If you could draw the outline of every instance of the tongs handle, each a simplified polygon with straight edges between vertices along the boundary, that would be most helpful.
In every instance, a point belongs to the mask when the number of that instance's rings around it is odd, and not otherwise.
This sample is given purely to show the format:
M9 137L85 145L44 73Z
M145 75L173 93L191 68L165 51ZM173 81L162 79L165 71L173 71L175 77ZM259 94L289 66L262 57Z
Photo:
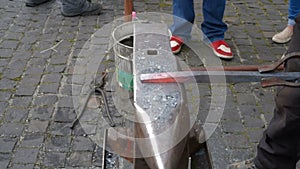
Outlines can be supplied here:
M263 66L259 68L259 72L261 73L265 73L274 71L275 70L279 67L281 66L288 60L295 57L300 57L300 52L291 52L293 53L284 54L283 56L276 64L268 66ZM262 87L282 86L296 87L300 87L300 83L295 82L291 82L287 81L277 78L265 78L267 79L262 79L261 83Z
M263 88L268 87L277 86L281 86L296 87L300 87L300 83L296 82L291 82L283 80L279 78L265 78L267 79L262 79L261 81L261 85Z
M284 54L282 58L279 61L272 65L263 66L259 67L258 71L261 73L264 73L271 72L277 69L278 68L288 60L294 57L300 57L300 52L291 52L293 53Z

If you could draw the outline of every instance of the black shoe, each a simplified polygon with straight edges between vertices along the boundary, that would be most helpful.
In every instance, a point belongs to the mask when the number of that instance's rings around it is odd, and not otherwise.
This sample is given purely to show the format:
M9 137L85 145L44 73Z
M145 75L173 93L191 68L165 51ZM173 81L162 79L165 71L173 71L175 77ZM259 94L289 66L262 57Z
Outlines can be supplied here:
M26 0L25 5L28 7L34 7L45 3L50 1L52 0Z
M253 159L249 159L247 160L231 164L226 168L228 169L257 169L253 161L255 160Z
M67 12L63 11L63 7L61 11L61 12L63 16L67 17L82 16L93 15L97 15L101 14L102 10L102 5L101 5L97 3L92 3L88 2L88 6L85 10L76 12L78 11Z

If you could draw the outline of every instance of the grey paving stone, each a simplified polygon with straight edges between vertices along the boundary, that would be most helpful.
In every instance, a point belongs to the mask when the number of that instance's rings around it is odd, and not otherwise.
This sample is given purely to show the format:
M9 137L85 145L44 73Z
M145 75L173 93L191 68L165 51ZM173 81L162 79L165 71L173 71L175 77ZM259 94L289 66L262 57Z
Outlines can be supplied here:
M23 70L19 69L5 69L3 73L3 77L5 77L9 79L16 80L16 81L20 78L23 73Z
M14 161L16 163L35 163L37 161L37 157L39 150L36 148L20 148L16 150Z
M1 48L10 49L16 49L19 43L17 40L7 40L3 41L0 45Z
M31 118L35 120L39 120L44 121L42 120L46 121L50 120L51 117L53 113L54 108L52 106L50 107L36 107L31 109L30 112Z
M9 164L11 155L7 153L3 154L5 153L0 153L0 166L4 168L6 168L8 165Z
M46 145L45 146L47 151L53 151L62 152L66 152L68 151L70 146L71 140L70 136L56 136L54 135L46 139L46 143L45 143Z
M13 169L33 169L34 168L34 164L14 164L12 168Z
M19 96L32 96L34 94L36 87L36 85L21 85L23 86L19 86L16 92L16 95Z
M15 138L0 138L0 145L1 143L0 149L0 153L8 153L12 152L13 149L17 141L17 139Z
M57 96L53 95L43 95L41 96L35 97L34 101L34 105L39 106L53 106L57 100Z
M9 58L4 58L0 57L0 66L3 67L5 66L6 67L9 62ZM0 53L2 51L0 48ZM2 55L3 55L3 54L2 53ZM0 56L1 56L1 55L0 54Z
M263 123L262 119L256 117L246 116L245 115L244 120L245 127L254 128L264 128L265 126L264 121Z
M91 109L87 108L86 108L80 119L81 122L87 122L93 124L97 123L99 116L99 112L96 110Z
M26 108L30 106L28 105L30 105L32 101L32 97L14 97L11 106L15 107L19 107L22 108L20 107Z
M28 110L24 109L16 108L10 108L8 109L7 110L5 116L5 121L10 122L24 122L27 118L28 114Z
M44 71L44 67L38 66L34 66L36 67L28 67L26 71L25 72L26 75L41 75L45 72L42 71ZM38 84L36 82L32 82L34 84ZM39 81L41 79L38 79L38 83ZM31 78L30 80L32 80ZM25 78L24 79L25 81Z
M25 32L26 27L20 25L14 24L16 25L11 25L10 27L10 31L17 33L21 33Z
M13 53L13 58L24 60L28 61L31 56L31 52L32 51L28 50L22 48L26 46L23 45L19 45L18 49Z
M251 84L243 83L238 83L233 86L234 90L238 93L248 93L250 88L251 89L252 89L252 85Z
M237 100L239 104L244 105L255 105L256 103L255 97L252 95L248 93L247 94L239 93L237 95Z
M92 163L92 152L72 152L70 155L69 159L68 159L67 163L69 166L82 167L91 167Z
M13 50L12 49L8 49L0 48L0 57L3 58L10 58L12 56L13 52Z
M241 122L233 121L224 121L223 123L222 121L223 131L224 133L228 133L233 134L241 133L245 131L245 129L242 123Z
M58 122L55 122L51 123L49 131L52 135L67 136L71 135L72 131L71 128L71 124L69 123L62 123Z
M266 123L270 123L270 122L274 115L273 113L265 113L261 115L263 116L263 118L268 122Z
M230 156L231 160L230 158L230 162L235 163L233 162L238 162L242 161L246 159L250 159L253 158L254 154L252 150L250 149L236 149L232 151L231 150Z
M8 103L6 102L0 102L0 117L2 117L8 105Z
M79 93L71 93L71 88L64 85L82 84L85 80L81 75L72 80L71 72L75 62L69 61L70 57L74 60L79 57L79 53L86 41L97 29L110 22L115 18L123 15L123 0L117 1L108 1L102 2L105 8L100 16L65 18L60 13L58 3L51 3L34 8L27 8L21 1L2 1L0 11L1 15L0 28L0 81L0 102L0 117L0 134L5 132L5 136L10 132L15 133L14 124L9 127L2 120L8 120L1 117L8 106L7 102L12 103L15 97L25 96L34 97L34 103L30 109L29 120L42 121L50 121L45 140L52 135L67 135L74 138L95 132L94 125L89 126L93 129L88 133L82 129L80 125L76 126L74 131L70 133L70 130L60 129L64 124L69 125L74 116L64 112L61 118L53 113L58 95L66 97ZM241 1L227 1L226 11L224 18L229 27L225 37L236 57L231 62L227 62L223 65L239 64L267 64L278 59L286 49L287 45L276 44L271 41L273 34L282 30L286 24L288 2L280 0L271 1L267 0L256 1L248 0ZM264 123L259 122L262 115L268 123L273 115L273 90L261 91L257 90L257 85L247 84L236 84L231 86L232 91L226 101L226 105L222 120L223 126L214 133L219 138L215 137L208 144L216 150L211 153L215 169L223 169L228 163L250 157L251 152L255 152L254 144L260 140L260 133L265 129L257 127ZM100 161L86 162L80 164L80 152L68 152L74 147L70 148L64 153L45 151L45 158L34 168L77 168L94 168L101 165ZM133 1L137 12L152 11L164 11L170 14L172 1ZM250 146L246 148L229 148L224 141L224 134L233 135L237 129L242 129L241 125L246 130L244 134L249 138ZM41 91L37 91L37 86L41 84L41 75L63 73L65 77L54 84L65 84L57 91L59 86L39 86ZM29 135L26 131L20 147L38 147L42 145L44 133L31 133L36 135ZM201 101L200 114L204 119L210 106L210 90L202 87L201 92L202 99ZM16 167L21 168L30 167L34 164L23 165L16 164L10 154L0 154L0 166L6 168L12 158L11 168ZM195 2L196 18L195 22L199 27L203 19L202 12L202 2ZM61 39L65 39L63 43L57 47L58 52L49 51L42 54L39 52L50 47ZM68 99L59 102L59 107L71 107ZM15 123L19 119L25 120L12 112L10 119ZM186 57L186 61L192 65L199 65ZM106 43L108 38L104 38L97 43L102 44ZM31 78L23 75L38 75ZM233 142L240 137L230 139L225 137ZM94 153L95 157L102 157L99 149L99 156ZM75 50L71 55L71 46ZM248 98L248 94L256 98ZM164 7L161 3L167 3ZM39 96L33 96L36 92ZM42 93L48 93L42 97ZM67 155L70 159L66 160ZM239 142L235 144L244 144ZM106 37L111 33L107 33Z
M46 68L46 72L61 73L63 73L66 67L65 65L50 65Z
M247 130L248 136L249 134L250 142L254 143L258 143L262 137L262 134L265 129L255 129L251 130Z
M229 164L230 150L226 145L225 142L224 138L222 138L222 136L221 129L218 127L212 136L208 139L207 143L208 147L208 150L211 156L212 163L212 167L216 169L221 169L225 167Z
M258 117L260 116L260 112L258 108L259 107L257 107L250 105L242 105L238 107L242 116L245 117L245 116Z
M76 117L76 116L75 112L73 108L59 107L55 113L54 116L54 121L57 122L72 122Z
M58 101L58 107L71 108L75 107L73 105L73 97L67 96L62 96L64 97L60 97Z
M41 75L39 74L25 74L19 85L21 86L22 85L26 85L24 86L31 85L35 85L39 84L41 77Z
M57 65L65 65L67 62L67 58L66 57L56 56L57 57L52 57L50 61L50 64ZM66 53L62 55L67 55L67 53Z
M37 65L42 66L46 65L47 61L47 59L43 58L33 58L29 61L29 65L33 65L31 66Z
M62 75L60 74L46 74L45 76L44 74L42 81L45 83L59 83L62 77Z
M98 166L101 167L102 165L102 161L103 151L102 147L97 146L93 155L93 164L94 166Z
M48 128L49 121L43 121L35 120L31 120L27 127L27 131L30 132L34 132L32 133L39 132L46 132L47 126Z
M20 147L27 147L27 148L31 147L35 147L37 148L41 147L44 142L44 133L39 133L35 132L37 133L25 133L24 138L22 140Z
M72 95L72 86L75 86L73 85L63 85L61 89L61 93L65 95L70 95L68 96Z
M61 84L57 83L44 83L40 85L39 88L39 93L43 94L47 94L51 93L49 94L54 94L58 93L59 85Z
M21 59L15 59L11 60L9 64L8 63L7 68L12 69L19 69L23 70L26 66L27 62L27 60Z
M225 108L222 116L222 119L228 121L240 121L241 117L240 116L239 110L238 112L237 108Z
M74 132L73 132L75 136L86 136L87 133L85 131L80 125L76 125L74 129Z
M93 150L95 146L95 145L89 137L78 136L74 138L72 146L72 150L75 151L93 151Z
M45 155L43 163L43 165L50 167L65 167L66 153L54 152L47 152Z
M251 145L250 144L248 139L245 134L239 134L241 135L233 134L227 134L229 135L224 135L224 141L228 147L230 147L232 149L245 148L243 149L250 148Z
M24 128L24 125L19 123L3 123L3 124L0 128L0 136L8 136L15 137L20 136Z

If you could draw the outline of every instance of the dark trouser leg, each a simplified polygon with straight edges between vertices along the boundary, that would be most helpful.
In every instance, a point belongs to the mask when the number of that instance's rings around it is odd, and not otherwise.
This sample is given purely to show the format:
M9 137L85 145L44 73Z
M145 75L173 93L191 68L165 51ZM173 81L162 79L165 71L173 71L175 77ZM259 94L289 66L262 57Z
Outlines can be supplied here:
M296 164L300 157L300 88L283 87L279 89L279 90L275 99L276 107L273 118L271 121L269 126L265 132L258 146L257 152L257 156L255 160L255 165L260 169L295 169ZM298 15L296 19L296 23L294 27L293 35L291 41L289 45L288 53L296 52L300 52L300 15ZM291 72L300 71L300 58L299 57L288 60L285 66L285 70Z
M300 88L283 87L279 91L276 97L276 107L274 116L271 121L269 126L265 132L258 146L257 154L257 158L255 160L255 165L260 169L295 169L296 164L299 159L300 141Z

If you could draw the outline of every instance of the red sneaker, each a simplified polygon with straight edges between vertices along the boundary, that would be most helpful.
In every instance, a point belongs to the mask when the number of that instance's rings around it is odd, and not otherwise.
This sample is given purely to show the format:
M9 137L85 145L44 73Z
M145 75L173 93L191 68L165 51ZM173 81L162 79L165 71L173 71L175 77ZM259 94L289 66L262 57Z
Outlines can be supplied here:
M215 55L223 59L232 59L233 57L233 55L231 49L227 43L223 40L219 40L214 42L213 43L212 41L211 46Z
M180 37L176 36L172 36L170 40L170 44L172 52L174 53L172 54L178 54L181 50L182 44L183 46L183 41Z

